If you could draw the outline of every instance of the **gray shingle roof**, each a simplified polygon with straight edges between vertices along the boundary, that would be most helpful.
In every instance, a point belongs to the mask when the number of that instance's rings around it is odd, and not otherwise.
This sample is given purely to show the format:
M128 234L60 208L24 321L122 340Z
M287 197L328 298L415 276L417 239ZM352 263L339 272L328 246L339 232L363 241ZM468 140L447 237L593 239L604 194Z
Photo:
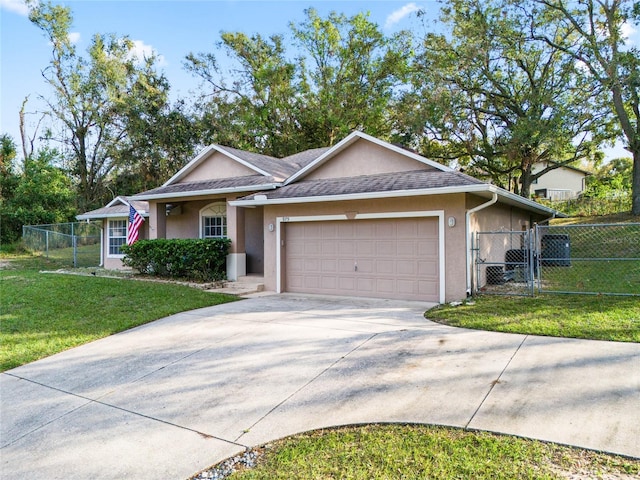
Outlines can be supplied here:
M295 166L295 170L292 174L303 168L326 152L333 147L322 147L308 150L286 157L281 160L292 164Z
M254 189L253 187L257 187L262 186L276 182L273 177L268 177L260 175L245 176L206 180L202 181L178 183L160 187L138 194L134 197L142 198L159 195L178 194L204 192L209 192L216 189L224 190L225 189L240 189L247 186L247 191Z
M365 193L430 189L461 186L480 185L484 182L459 172L451 171L425 170L399 172L343 178L308 180L290 184L273 191L258 193L265 196L269 199L300 198ZM255 194L242 198L242 200L250 200L254 199Z
M298 167L282 160L274 157L241 150L230 147L218 145L219 148L245 161L279 179L285 179L297 171Z
M129 206L120 202L113 205L102 207L82 214L78 216L79 219L90 218L117 217L116 216L128 217L129 213ZM147 216L149 211L149 204L145 201L135 200L128 197L118 197L118 199L124 199L130 203L136 210L144 216Z

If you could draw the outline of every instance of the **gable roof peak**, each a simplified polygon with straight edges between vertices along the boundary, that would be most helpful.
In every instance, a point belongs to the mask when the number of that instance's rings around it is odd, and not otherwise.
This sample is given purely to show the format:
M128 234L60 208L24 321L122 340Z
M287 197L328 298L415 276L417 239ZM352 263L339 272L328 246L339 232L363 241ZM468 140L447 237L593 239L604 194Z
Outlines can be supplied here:
M364 140L432 167L438 170L448 172L454 171L449 167L428 159L408 149L390 143L367 134L361 131L356 130L336 144L328 149L314 160L299 170L285 181L285 185L289 184L303 177L320 166L325 162L347 148L358 140Z

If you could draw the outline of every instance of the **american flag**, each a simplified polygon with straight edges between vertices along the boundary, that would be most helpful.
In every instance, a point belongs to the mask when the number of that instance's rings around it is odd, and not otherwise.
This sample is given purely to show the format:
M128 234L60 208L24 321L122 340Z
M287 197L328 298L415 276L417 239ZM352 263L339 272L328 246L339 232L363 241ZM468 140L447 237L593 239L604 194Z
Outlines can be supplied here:
M137 241L139 236L139 230L144 221L143 217L130 205L129 221L127 231L127 236L126 241L127 245L131 245Z

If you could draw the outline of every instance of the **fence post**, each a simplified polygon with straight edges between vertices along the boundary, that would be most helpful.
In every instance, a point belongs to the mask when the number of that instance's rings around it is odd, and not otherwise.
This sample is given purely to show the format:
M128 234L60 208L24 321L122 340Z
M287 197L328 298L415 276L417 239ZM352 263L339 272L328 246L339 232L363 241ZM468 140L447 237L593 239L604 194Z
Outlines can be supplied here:
M77 268L77 237L74 235L72 235L73 258L73 267L76 268Z
M49 256L49 232L48 230L44 233L46 233L46 237L45 252L47 259Z

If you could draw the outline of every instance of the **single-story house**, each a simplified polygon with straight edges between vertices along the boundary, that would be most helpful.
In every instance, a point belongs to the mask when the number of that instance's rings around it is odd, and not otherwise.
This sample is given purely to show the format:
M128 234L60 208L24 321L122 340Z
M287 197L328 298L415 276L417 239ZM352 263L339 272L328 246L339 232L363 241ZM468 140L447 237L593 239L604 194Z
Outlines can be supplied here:
M586 179L590 174L589 172L569 165L563 165L548 172L542 175L537 179L533 181L532 189L536 197L557 201L569 200L577 198L586 188ZM540 172L553 162L536 162L532 167L532 174Z
M264 277L265 289L274 291L448 302L465 298L472 288L471 237L477 231L520 231L557 214L554 210L459 172L407 150L360 132L354 132L332 147L309 150L284 158L276 158L218 145L208 146L162 186L130 197L119 197L103 208L80 215L77 219L102 219L104 227L104 267L120 268L122 256L119 251L128 214L125 210L130 202L147 220L140 238L187 238L228 237L232 241L227 263L227 276L232 280L250 274Z

